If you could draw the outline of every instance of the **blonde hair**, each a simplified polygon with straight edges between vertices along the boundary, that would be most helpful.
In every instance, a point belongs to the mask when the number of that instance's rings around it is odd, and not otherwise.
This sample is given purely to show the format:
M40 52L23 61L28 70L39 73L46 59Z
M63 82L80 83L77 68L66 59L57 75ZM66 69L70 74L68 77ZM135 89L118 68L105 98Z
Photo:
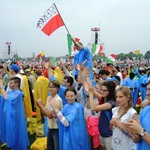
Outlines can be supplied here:
M128 104L126 108L123 113L123 114L120 115L119 119L125 114L126 114L129 109L133 107L133 104L132 95L129 88L126 86L123 86L119 87L116 91L116 93L120 91L121 93L122 91L123 95L127 97L128 98L129 98Z

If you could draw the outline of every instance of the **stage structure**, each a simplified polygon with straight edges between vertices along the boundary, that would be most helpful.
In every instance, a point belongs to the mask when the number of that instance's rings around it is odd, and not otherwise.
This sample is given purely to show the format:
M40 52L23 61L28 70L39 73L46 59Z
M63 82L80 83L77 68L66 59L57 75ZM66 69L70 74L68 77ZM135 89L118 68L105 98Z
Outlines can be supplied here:
M98 54L101 56L105 56L104 49L104 44L100 39L100 28L94 27L96 28L91 28L91 40L88 45L91 50L93 46L93 44L94 44L101 49L102 49L101 53Z
M13 57L14 53L11 48L11 42L5 42L5 49L2 53L3 57L3 59L8 59Z
M91 28L91 31L92 43L97 44L97 45L100 44L100 28Z

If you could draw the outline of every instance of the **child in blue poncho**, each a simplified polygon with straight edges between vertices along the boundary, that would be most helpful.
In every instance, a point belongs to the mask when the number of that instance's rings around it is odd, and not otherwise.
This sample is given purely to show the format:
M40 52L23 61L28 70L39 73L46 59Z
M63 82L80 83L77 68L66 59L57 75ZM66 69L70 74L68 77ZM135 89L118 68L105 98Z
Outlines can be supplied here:
M80 103L76 102L77 93L75 89L73 88L67 88L65 92L65 96L68 101L68 105L67 103L62 110L63 111L59 111L58 106L54 101L50 101L50 103L52 106L54 110L54 114L58 119L59 136L60 150L89 150L89 142L84 118L83 109L82 105Z

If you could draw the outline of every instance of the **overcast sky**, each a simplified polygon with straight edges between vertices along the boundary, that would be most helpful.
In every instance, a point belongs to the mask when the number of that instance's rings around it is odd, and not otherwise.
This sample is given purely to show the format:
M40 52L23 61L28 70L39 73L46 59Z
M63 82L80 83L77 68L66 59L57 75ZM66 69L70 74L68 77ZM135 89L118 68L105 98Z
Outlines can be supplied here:
M105 45L105 52L106 56L107 56L113 53L118 54L122 52L124 53L128 53L132 51L140 50L143 55L148 50L150 50L150 0L52 0L0 0L0 57L4 56L3 55L4 51L7 51L7 46L6 48L5 42L11 42L11 50L16 51L20 57L31 57L34 51L36 57L43 49L46 56L52 56L56 57L61 56L68 54L67 41L67 32L64 26L61 27L54 32L49 36L45 35L43 32L36 28L36 25L39 19L52 4L55 3L66 25L72 36L80 38L82 43L86 46L90 42L93 37L92 35L91 28L96 27L100 27L100 39Z

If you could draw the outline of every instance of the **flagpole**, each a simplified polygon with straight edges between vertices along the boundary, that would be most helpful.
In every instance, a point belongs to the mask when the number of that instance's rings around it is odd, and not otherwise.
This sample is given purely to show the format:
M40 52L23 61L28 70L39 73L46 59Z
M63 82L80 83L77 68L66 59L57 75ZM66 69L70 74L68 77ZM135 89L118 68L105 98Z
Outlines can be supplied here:
M53 3L60 16L63 22L66 29L69 35L70 34L71 35L64 21L61 16L57 7L55 3Z

